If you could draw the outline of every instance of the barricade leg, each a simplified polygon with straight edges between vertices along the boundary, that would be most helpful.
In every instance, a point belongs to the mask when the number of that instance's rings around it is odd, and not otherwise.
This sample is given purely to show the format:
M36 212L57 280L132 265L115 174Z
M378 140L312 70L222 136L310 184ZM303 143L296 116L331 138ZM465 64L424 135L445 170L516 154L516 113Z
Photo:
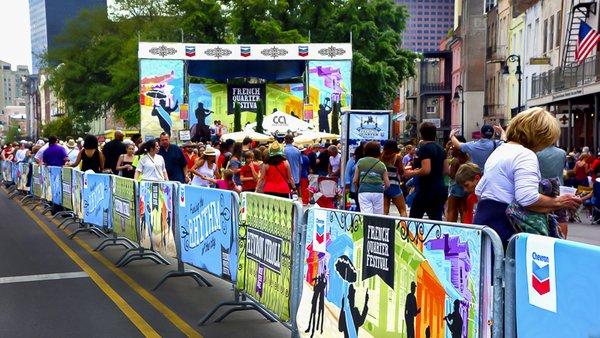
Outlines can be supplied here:
M29 202L34 200L34 196L32 195L27 195L23 197L20 201L22 204L23 205L27 205Z
M152 291L156 291L168 278L177 277L191 277L197 282L200 287L205 286L212 287L212 284L205 279L202 275L195 271L191 270L186 270L182 261L178 261L178 266L177 270L173 270L166 273L152 290Z
M56 213L52 216L52 219L54 219L58 217L73 217L75 216L73 211L63 210L65 211L60 211Z
M64 229L66 229L69 225L74 224L80 224L81 226L81 220L75 217L71 217L73 218L66 218L61 221L57 227L59 229L63 228ZM64 227L63 226L64 224Z
M89 226L83 227L78 229L68 236L69 239L73 239L77 234L85 232L91 233L95 235L100 238L104 237L108 238L108 235L97 228L93 226Z
M215 320L215 322L219 322L223 321L226 317L235 312L251 310L254 310L260 313L264 317L271 322L275 322L277 321L273 315L259 306L254 302L246 299L246 298L243 294L240 301L240 294L236 289L235 294L235 300L233 301L220 303L201 319L198 325L203 326L221 307L228 306L233 306Z
M109 238L102 241L94 250L95 251L100 251L107 247L112 246L122 246L126 248L126 249L130 249L137 248L137 245L131 241L127 238L123 237L117 237L116 233L112 232L112 238Z
M18 191L20 190L15 189L15 190L10 193L9 192L8 199L12 199L17 196L18 196L20 192Z
M140 247L128 250L127 250L123 256L115 263L117 267L122 267L128 264L133 261L145 259L150 259L158 264L162 264L169 265L170 263L159 254L157 252Z

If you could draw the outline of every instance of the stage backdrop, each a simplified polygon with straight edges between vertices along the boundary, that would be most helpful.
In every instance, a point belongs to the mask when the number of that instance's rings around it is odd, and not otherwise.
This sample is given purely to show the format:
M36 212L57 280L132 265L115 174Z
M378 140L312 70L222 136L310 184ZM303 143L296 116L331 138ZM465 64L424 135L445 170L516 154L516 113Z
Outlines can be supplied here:
M83 189L83 197L84 222L103 228L109 228L112 226L110 218L111 198L111 176L107 174L85 173Z
M291 244L293 227L294 211L294 205L292 200L245 192L242 196L242 212L245 225L240 224L239 235L241 249L238 280L237 287L258 301L275 314L284 322L290 320L292 248Z
M114 231L126 237L134 242L138 242L136 208L136 192L137 184L134 180L118 176L112 176L112 188L113 192L112 199L112 226Z
M140 61L140 94L141 116L141 132L145 139L156 138L164 131L171 133L171 135L176 135L178 131L183 129L183 124L179 114L180 113L179 106L183 103L183 92L184 84L183 70L184 66L183 61L177 60L150 60L144 59Z
M226 280L236 281L238 264L238 203L233 192L187 185L181 185L179 189L178 208L178 215L179 237L182 261L192 265Z
M405 222L388 218L322 209L309 209L304 250L302 293L296 319L300 333L307 337L342 337L346 332L346 337L479 337L478 327L480 297L481 231L476 229L458 228L422 223L412 223L407 227ZM423 224L422 241L413 241L418 224Z
M320 131L324 130L325 124L330 129L332 102L340 102L342 108L347 108L351 107L351 72L352 60L345 61L309 61L309 88L308 92L309 98L309 103L312 105L313 115L311 122L318 127Z
M173 207L173 198L176 185L172 183L143 181L139 183L139 205L138 214L140 227L139 238L142 247L157 251L162 254L172 257L177 257L175 238Z

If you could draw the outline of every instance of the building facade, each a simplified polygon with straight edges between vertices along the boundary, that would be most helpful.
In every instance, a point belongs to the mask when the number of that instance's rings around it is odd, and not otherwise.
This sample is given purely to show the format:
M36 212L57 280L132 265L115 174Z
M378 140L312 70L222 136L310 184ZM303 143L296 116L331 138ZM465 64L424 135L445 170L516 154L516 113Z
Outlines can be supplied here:
M406 24L406 28L403 33L402 47L415 52L422 52L439 50L439 42L447 37L448 33L454 26L454 0L396 0L396 4L405 5L409 13L409 17Z
M105 0L80 0L76 1L68 0L29 0L31 35L32 61L32 73L37 74L42 65L41 55L49 49L56 46L55 38L63 32L69 20L76 18L82 10L98 8L102 8L106 11L107 4Z

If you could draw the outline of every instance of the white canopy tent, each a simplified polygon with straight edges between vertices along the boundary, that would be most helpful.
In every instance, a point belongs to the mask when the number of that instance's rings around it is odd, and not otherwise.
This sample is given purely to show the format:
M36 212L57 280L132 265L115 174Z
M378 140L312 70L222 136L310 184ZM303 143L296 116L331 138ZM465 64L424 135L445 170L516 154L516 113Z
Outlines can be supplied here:
M324 132L312 131L306 131L299 135L294 138L294 144L309 144L316 143L321 140L339 140L339 135Z
M262 124L264 132L270 134L285 134L289 132L294 133L313 129L313 126L309 123L299 119L291 115L278 111L264 117L263 124ZM245 130L255 130L256 127L256 123L253 123L246 126Z
M246 129L239 132L235 132L222 135L221 138L222 141L229 139L231 139L237 142L243 142L244 138L248 137L254 141L261 142L267 142L273 140L273 136L262 134L250 129Z

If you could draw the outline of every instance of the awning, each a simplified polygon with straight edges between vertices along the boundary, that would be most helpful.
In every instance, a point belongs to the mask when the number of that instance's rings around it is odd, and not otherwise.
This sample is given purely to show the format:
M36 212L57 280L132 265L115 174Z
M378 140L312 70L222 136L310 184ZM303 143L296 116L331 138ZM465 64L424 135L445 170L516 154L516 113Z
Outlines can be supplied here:
M225 82L229 79L248 77L254 77L270 81L286 80L302 76L305 70L306 61L300 60L273 60L265 61L257 60L253 61L227 60L210 61L200 60L190 60L188 63L188 74L192 76L213 79L221 82Z

